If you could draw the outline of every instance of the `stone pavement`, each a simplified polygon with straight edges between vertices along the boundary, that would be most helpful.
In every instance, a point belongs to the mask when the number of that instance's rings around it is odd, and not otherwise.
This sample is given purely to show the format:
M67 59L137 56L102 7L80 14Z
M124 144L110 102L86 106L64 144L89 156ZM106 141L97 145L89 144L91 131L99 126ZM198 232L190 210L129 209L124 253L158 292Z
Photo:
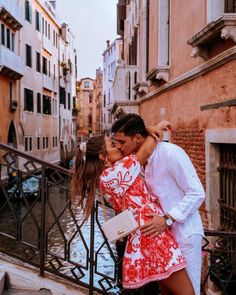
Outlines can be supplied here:
M23 290L9 289L10 290L5 290L2 295L52 295L52 293L48 290L44 290L46 289L38 291Z

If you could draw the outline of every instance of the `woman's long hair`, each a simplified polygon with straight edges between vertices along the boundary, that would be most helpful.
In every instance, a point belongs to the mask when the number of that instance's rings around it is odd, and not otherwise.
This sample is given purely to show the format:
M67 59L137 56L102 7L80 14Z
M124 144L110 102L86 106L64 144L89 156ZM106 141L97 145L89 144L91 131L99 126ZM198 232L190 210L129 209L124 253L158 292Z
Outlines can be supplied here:
M106 151L105 143L103 134L98 136L94 136L89 139L86 144L86 152L84 153L78 148L76 156L74 171L72 178L72 199L78 199L79 205L82 209L86 221L89 217L94 203L96 190L98 186L98 181L104 167L103 161L99 159L99 154L103 153L105 155Z

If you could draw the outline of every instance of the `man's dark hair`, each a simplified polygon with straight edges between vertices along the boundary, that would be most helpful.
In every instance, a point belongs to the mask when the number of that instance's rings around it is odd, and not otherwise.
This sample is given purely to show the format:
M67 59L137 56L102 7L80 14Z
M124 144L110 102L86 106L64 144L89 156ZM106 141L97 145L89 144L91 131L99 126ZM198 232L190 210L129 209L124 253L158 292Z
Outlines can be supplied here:
M148 133L145 126L143 119L138 115L133 113L130 113L125 115L113 123L111 131L114 133L119 132L123 132L126 136L130 136L132 137L138 134L142 135L143 137L147 137Z

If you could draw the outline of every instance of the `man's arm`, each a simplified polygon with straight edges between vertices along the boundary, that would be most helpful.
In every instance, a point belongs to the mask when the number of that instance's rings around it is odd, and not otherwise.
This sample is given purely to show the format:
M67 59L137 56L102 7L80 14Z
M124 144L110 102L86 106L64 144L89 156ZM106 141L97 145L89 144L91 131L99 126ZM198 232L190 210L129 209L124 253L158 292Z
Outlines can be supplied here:
M193 214L199 208L203 201L205 197L205 193L201 183L198 177L195 169L187 154L181 148L177 148L176 153L170 152L169 156L168 163L167 162L169 172L175 180L177 184L184 194L183 198L179 201L177 205L168 212L167 215L173 222L179 222L183 223L187 219L189 215ZM166 226L165 219L155 214L150 214L153 218L150 222L146 223L141 229L143 233L148 235L155 236L165 230Z
M205 198L205 194L204 189L202 185L194 167L190 159L183 149L178 147L176 154L170 154L170 159L168 162L168 166L169 172L175 180L177 184L180 188L183 191L184 195L180 202L173 208L168 212L176 221L181 222L185 222L189 215L193 214L194 212L198 210Z

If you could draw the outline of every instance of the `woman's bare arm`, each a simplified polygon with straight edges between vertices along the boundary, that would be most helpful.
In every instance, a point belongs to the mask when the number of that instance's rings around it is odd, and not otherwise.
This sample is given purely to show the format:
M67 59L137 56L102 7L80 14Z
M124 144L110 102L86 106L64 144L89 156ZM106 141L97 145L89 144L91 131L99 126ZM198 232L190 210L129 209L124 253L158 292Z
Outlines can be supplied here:
M141 165L143 165L151 155L155 148L160 138L161 140L163 136L163 131L170 130L171 130L171 123L167 121L161 121L161 122L154 126L151 126L147 128L149 134L147 138L146 137L142 145L136 154L137 158Z

